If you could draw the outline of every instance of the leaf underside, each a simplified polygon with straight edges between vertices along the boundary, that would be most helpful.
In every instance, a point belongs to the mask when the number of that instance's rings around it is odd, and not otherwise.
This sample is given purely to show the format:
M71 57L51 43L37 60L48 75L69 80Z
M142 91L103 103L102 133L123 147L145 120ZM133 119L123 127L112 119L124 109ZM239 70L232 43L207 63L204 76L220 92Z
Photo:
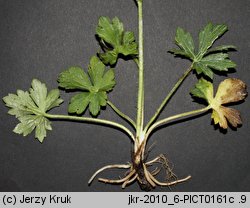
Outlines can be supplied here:
M59 91L58 89L54 89L48 92L45 84L36 79L33 79L30 90L28 91L17 90L17 94L10 94L2 99L5 102L6 106L11 109L7 112L11 115L14 115L20 122L14 129L13 131L18 134L23 134L23 136L27 136L35 129L35 137L42 143L47 134L47 130L52 130L51 122L43 115L48 111L55 107L59 106L63 101L60 97Z

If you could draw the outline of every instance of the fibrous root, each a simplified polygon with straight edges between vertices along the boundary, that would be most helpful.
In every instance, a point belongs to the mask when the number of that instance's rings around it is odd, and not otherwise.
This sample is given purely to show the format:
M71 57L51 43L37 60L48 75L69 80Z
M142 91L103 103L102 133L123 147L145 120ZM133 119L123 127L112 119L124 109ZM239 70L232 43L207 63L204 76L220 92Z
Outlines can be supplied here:
M105 170L110 169L128 169L122 178L117 179L113 179L99 178L97 179L101 182L112 184L121 184L122 188L124 188L133 182L137 181L142 189L148 191L157 186L167 186L169 187L178 183L184 182L190 179L192 176L188 176L182 179L178 179L176 175L174 174L166 157L162 154L152 160L147 162L140 161L140 165L136 165L133 163L108 165L101 168L94 173L88 182L90 185L95 177L100 173ZM159 181L156 176L162 172L163 171L166 178L164 182ZM154 170L150 170L155 166L156 166Z

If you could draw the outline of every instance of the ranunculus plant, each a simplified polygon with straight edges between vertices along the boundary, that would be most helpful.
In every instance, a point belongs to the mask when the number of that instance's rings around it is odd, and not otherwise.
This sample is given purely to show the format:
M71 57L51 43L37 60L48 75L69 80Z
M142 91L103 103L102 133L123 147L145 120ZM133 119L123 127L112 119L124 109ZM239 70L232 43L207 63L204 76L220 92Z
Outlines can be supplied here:
M195 44L191 34L181 28L177 29L175 40L177 48L169 51L173 54L190 60L190 65L166 96L150 120L146 122L144 118L144 89L143 22L143 0L137 0L138 14L138 39L133 32L126 31L123 24L119 18L100 17L97 27L96 32L102 51L92 57L87 70L74 66L60 73L58 78L59 88L69 93L73 91L77 92L68 102L68 114L58 115L51 113L53 108L60 106L63 101L60 97L59 89L48 90L45 84L37 79L32 80L31 87L28 91L18 90L16 94L10 94L3 98L6 105L10 109L8 113L15 116L19 121L14 129L15 133L25 136L35 131L35 137L42 143L47 135L48 130L52 130L51 121L58 120L78 121L84 123L96 123L116 128L127 134L133 144L133 152L130 163L108 165L96 171L88 182L90 184L98 174L105 170L115 168L124 169L124 177L118 179L98 178L101 182L113 184L121 184L123 189L135 181L137 181L143 190L150 190L157 186L169 186L189 180L191 176L181 179L177 179L170 166L167 158L162 154L152 160L148 160L146 148L148 140L152 133L160 126L174 120L210 111L213 123L226 130L229 125L235 128L242 124L240 112L228 106L228 104L243 101L247 96L246 85L241 79L228 78L221 82L216 91L213 82L214 71L221 71L226 72L237 65L229 58L228 52L236 47L232 45L224 45L213 47L213 43L228 30L227 25L209 23L199 32L198 43ZM134 61L138 69L134 72L138 75L137 116L135 121L126 115L109 100L108 95L116 85L115 78L115 65L121 59ZM193 75L197 76L198 82L190 92L193 98L203 102L204 106L196 110L189 111L158 120L159 115L186 78ZM116 113L130 124L132 128L116 122L97 118L105 106L112 108ZM156 177L163 169L167 175L165 181L161 181ZM83 116L88 109L92 117Z

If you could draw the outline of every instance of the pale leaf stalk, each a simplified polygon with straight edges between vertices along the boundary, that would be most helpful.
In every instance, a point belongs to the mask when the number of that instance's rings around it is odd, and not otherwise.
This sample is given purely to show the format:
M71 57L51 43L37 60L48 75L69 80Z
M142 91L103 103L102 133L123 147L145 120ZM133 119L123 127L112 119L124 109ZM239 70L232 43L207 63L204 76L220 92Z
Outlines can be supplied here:
M165 106L177 90L193 69L193 62L191 65L184 73L179 79L171 90L165 98L155 113L146 126L144 130L145 133L154 122L157 118Z
M136 125L134 121L128 116L119 110L111 101L107 101L107 103L116 113L130 124L136 129Z
M114 127L115 127L121 130L127 134L134 142L135 140L133 133L127 128L121 124L120 124L116 122L103 119L94 118L82 117L75 116L63 115L58 115L45 113L44 116L50 119L59 119L75 121L86 122L100 124L108 125Z
M185 117L190 116L201 113L203 113L211 109L211 106L210 105L208 106L207 107L196 110L190 111L183 113L168 117L159 121L155 123L148 129L146 133L145 138L146 140L149 137L153 130L160 126L165 124L171 121Z
M138 58L134 58L133 60L136 64L139 69L139 62Z

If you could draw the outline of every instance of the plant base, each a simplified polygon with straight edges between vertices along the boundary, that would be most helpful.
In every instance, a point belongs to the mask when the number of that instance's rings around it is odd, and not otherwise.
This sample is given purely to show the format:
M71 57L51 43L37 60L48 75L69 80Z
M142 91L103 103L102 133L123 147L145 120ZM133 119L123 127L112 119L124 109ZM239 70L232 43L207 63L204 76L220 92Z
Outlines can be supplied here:
M122 169L130 169L125 173L124 178L112 180L114 179L97 178L101 182L112 184L121 184L123 189L124 188L134 182L137 181L141 189L145 191L150 191L157 186L167 186L169 187L178 183L184 182L190 179L192 176L188 176L182 179L178 179L176 175L174 174L166 157L162 154L150 161L145 162L140 155L138 160L138 154L135 153L132 159L132 163L124 164L117 164L105 166L102 168L96 171L90 179L88 183L90 184L99 173L107 169L117 168ZM165 177L165 181L161 182L156 179L156 176L164 170ZM149 169L153 169L152 171Z

